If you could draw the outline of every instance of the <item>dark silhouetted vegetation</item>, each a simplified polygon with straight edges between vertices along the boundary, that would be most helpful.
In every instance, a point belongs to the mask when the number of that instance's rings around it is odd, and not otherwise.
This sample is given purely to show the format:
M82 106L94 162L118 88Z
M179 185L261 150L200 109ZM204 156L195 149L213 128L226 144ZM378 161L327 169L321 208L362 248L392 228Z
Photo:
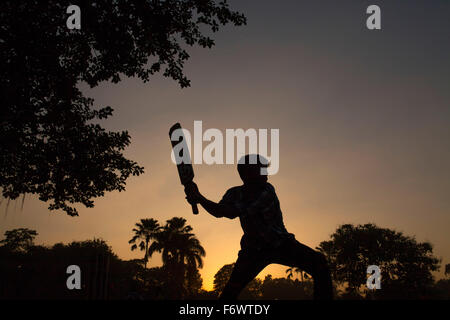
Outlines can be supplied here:
M38 234L35 230L31 230L26 228L18 228L20 229L15 229L5 232L5 239L1 240L0 243L3 247L13 252L18 252L16 251L25 252L34 245L34 239Z
M313 283L311 278L300 281L297 279L294 280L290 278L275 278L273 279L271 275L267 275L262 283L261 292L262 290L262 298L264 299L295 300L313 300Z
M170 295L169 298L174 299L178 299L189 296L194 296L200 289L202 285L202 280L198 273L198 269L203 267L203 259L205 252L199 241L192 232L192 227L186 224L185 218L175 217L166 222L161 231L157 233L155 241L151 245L149 249L150 256L156 252L161 253L164 266L168 276L167 288L169 288Z
M282 299L286 300L301 299L313 299L313 285L312 280L309 279L305 281L293 280L290 278L274 278L270 275L267 275L263 281L257 278L251 281L244 289L239 296L240 299ZM234 267L234 263L223 266L214 276L214 288L213 292L217 298L224 288L230 277Z
M412 237L407 236L400 232L384 228L380 228L373 224L369 224L354 226L350 224L341 225L331 236L331 240L321 242L318 249L327 257L334 281L344 289L343 296L351 298L361 298L369 293L370 298L389 299L399 298L404 299L412 299L425 298L431 296L434 283L432 272L439 269L440 260L433 255L432 245L427 242L419 243ZM367 269L368 265L377 265L381 270L382 290L368 291L366 286L367 276Z
M106 130L97 123L113 114L113 109L109 106L95 108L93 99L84 96L78 87L81 82L93 87L104 81L119 82L122 77L136 77L146 82L152 75L161 71L163 75L177 81L181 87L190 86L189 81L183 72L184 63L189 57L186 47L190 46L213 47L214 41L205 33L218 31L220 25L232 24L238 26L246 23L245 17L240 13L231 11L226 2L216 3L212 0L162 1L107 1L103 0L91 1L80 0L76 3L81 9L81 29L69 30L66 26L68 1L46 1L44 6L40 1L20 1L8 0L2 2L0 42L0 94L2 101L0 112L0 187L5 198L15 199L26 194L36 194L43 202L50 202L49 210L61 209L71 216L79 215L73 204L80 203L88 207L94 207L93 199L113 190L123 191L129 176L142 174L144 169L135 162L124 157L123 151L130 143L130 137L127 131L113 132Z
M147 268L145 258L126 261L119 259L106 242L100 239L72 242L68 244L57 243L51 246L34 245L36 231L24 228L6 231L4 239L0 241L0 299L130 299L134 300L155 299L217 299L231 275L234 264L227 264L218 270L214 277L214 288L211 292L203 289L199 269L203 266L204 250L184 218L174 217L158 228L159 223L152 219L142 219L133 230L136 235L152 234L152 241L146 245L146 236L136 238L136 246L145 248L147 257L159 252L163 262L161 266ZM446 278L435 281L431 273L439 268L439 260L432 255L431 244L417 243L413 238L405 236L401 233L369 224L361 226L344 225L338 228L329 241L320 243L320 250L326 254L332 271L337 299L450 299L450 281L449 264L445 266ZM269 274L262 280L257 278L250 282L240 295L240 299L261 299L304 300L313 298L313 279L300 269L286 269L287 278L274 278ZM367 276L366 269L369 264L378 264L382 272L382 290L368 291L365 286ZM66 284L68 276L66 270L69 265L78 265L82 272L81 290L68 290ZM142 247L138 239L144 242Z
M214 279L214 291L217 297L219 296L229 279L233 270L235 263L225 265L215 274ZM256 299L260 298L262 294L261 289L262 280L256 278L251 281L244 289L241 293L239 297L242 299Z
M151 218L149 219L143 219L138 223L136 223L136 228L132 229L135 234L128 244L132 244L131 250L136 250L139 245L139 250L144 251L144 267L145 269L148 261L149 253L149 246L150 240L154 239L161 228L156 220ZM138 239L140 241L137 245Z

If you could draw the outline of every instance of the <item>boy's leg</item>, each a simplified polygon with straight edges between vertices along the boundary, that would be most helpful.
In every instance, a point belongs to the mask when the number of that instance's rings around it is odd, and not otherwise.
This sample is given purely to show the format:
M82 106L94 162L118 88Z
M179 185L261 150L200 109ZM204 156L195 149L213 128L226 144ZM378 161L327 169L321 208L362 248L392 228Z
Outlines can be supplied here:
M331 277L327 262L325 256L319 252L312 249L294 239L285 241L274 254L274 263L281 264L292 267L297 267L311 275L314 281L314 299L325 300L331 300L333 297L333 293Z
M245 251L241 250L229 280L221 294L218 300L235 300L248 283L254 279L267 265L267 263L263 257L254 252Z

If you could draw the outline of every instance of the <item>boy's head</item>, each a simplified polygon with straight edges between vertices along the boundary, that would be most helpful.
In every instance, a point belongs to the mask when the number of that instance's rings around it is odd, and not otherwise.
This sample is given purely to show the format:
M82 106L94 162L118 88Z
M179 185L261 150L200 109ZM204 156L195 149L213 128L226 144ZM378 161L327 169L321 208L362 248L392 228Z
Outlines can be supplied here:
M266 170L262 170L262 168L266 168L270 165L267 159L257 154L249 154L242 157L238 162L237 168L240 176L244 184L261 183L267 182L267 174Z

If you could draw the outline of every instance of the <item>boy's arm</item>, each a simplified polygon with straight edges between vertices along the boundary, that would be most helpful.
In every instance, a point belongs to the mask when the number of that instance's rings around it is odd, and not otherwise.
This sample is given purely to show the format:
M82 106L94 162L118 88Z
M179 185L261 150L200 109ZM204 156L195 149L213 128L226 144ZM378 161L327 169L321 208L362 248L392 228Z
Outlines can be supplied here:
M206 211L212 215L219 218L220 217L226 217L232 219L238 216L238 213L235 207L231 205L222 203L216 203L202 196L202 197L199 202Z
M187 199L190 204L198 203L209 213L215 217L219 218L220 217L226 217L232 219L239 216L239 211L236 207L231 204L221 202L217 203L210 200L205 197L199 192L198 188L194 182L190 187L185 189L186 195L187 195Z

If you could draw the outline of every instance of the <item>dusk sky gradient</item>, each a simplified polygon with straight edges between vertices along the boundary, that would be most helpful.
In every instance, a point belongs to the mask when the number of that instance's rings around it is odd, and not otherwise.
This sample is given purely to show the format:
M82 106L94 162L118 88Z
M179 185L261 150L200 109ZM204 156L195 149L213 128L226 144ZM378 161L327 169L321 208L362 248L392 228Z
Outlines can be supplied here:
M84 93L95 99L95 106L113 106L115 115L101 124L111 130L128 130L133 139L125 155L145 167L145 175L128 179L125 193L113 192L95 201L95 207L89 210L78 205L80 217L71 217L62 212L48 212L47 205L28 195L21 211L21 200L10 203L7 211L5 200L0 206L0 234L10 229L23 227L38 230L37 244L50 244L103 237L121 259L143 258L143 253L130 250L129 240L135 223L142 218L155 218L162 224L173 216L185 217L206 251L205 264L201 271L205 289L212 289L213 276L222 266L236 260L242 231L238 219L216 219L200 208L200 215L194 216L184 197L175 166L171 161L168 131L172 124L179 122L192 132L194 120L202 120L204 129L247 128L280 130L280 170L269 178L279 197L286 227L301 242L314 248L344 223L362 224L371 222L432 243L436 256L443 258L442 265L450 261L450 1L254 1L230 1L231 8L243 12L249 20L246 27L223 27L214 37L216 44L212 49L190 48L185 73L191 81L191 88L181 89L174 81L158 75L145 84L136 79L124 79L118 84L104 83L93 89L81 84ZM194 165L196 181L201 192L211 200L219 201L228 188L241 184L235 165L203 165ZM382 9L382 31L369 31L366 27L366 7L377 3ZM259 274L261 278L270 273L275 277L285 276L286 266L272 265ZM158 255L150 259L150 266L162 265Z

